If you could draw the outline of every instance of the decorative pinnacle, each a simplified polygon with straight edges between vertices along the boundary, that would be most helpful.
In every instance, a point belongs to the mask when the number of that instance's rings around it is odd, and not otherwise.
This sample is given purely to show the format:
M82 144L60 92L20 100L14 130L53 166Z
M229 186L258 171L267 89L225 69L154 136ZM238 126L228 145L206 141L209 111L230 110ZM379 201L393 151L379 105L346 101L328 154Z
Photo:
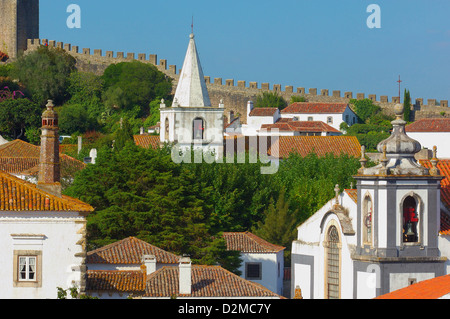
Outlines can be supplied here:
M335 196L335 205L339 205L339 195L340 189L338 184L337 183L334 189L336 195Z
M433 146L433 157L430 161L432 165L432 168L429 170L430 174L431 175L436 176L440 175L440 171L437 167L437 165L439 161L437 157L437 147L435 146Z
M46 106L48 110L53 110L54 104L53 105L53 100L51 100L49 99L47 104Z

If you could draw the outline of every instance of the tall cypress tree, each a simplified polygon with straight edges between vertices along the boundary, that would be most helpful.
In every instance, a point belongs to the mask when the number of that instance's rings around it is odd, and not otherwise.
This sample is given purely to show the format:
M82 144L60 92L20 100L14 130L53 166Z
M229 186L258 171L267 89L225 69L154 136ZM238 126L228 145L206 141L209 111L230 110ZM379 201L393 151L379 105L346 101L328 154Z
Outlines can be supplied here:
M411 101L410 94L409 90L406 90L405 88L404 97L404 119L407 123L408 122L410 121L411 113Z

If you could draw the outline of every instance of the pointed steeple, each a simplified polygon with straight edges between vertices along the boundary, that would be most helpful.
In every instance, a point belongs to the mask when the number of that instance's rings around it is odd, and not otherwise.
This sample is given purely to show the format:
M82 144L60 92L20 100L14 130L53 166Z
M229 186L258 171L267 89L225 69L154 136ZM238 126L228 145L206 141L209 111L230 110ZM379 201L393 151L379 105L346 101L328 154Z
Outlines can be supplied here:
M208 92L196 46L193 33L191 33L189 44L184 62L179 79L178 85L175 93L174 100L180 107L210 107L211 104Z

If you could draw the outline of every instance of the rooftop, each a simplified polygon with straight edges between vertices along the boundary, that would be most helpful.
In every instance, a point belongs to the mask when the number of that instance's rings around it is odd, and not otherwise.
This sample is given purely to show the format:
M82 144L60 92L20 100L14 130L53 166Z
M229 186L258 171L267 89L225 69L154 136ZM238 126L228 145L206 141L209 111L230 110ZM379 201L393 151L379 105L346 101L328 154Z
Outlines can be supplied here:
M292 153L296 153L303 157L304 157L311 153L315 153L319 156L325 156L328 152L338 156L342 153L355 157L360 157L361 153L361 146L357 138L353 136L281 136L273 142L268 152L270 156L275 156L279 158L287 158Z
M190 295L186 295L183 297L204 298L213 298L218 297L224 298L236 297L279 298L283 298L262 286L244 279L219 266L214 266L192 265L192 291ZM146 290L142 297L168 297L179 296L179 267L163 267L147 277L147 281Z
M445 276L435 277L435 278L418 282L402 289L397 290L384 295L380 296L374 299L442 299L450 299L450 275Z
M135 292L142 293L145 291L146 281L146 274L142 271L122 271L88 270L87 273L86 289L88 292L92 291L103 292L101 291L114 292Z
M341 133L340 131L325 123L321 121L279 121L273 124L265 124L261 125L261 130L265 130L269 131L273 129L277 129L280 131L303 132L312 132L316 133L320 132L324 132Z
M303 102L295 102L282 110L281 113L284 114L321 114L319 113L328 114L339 114L344 112L349 105L345 103L325 103Z
M144 241L134 237L129 237L124 239L94 250L87 253L86 263L95 264L142 264L142 259L144 255L155 255L157 263L170 264L178 264L180 257L174 254L165 251Z
M133 136L135 144L142 147L147 148L158 149L160 144L160 136L158 135L154 135L142 134L140 135L135 135Z
M276 253L285 249L284 247L270 243L248 231L246 232L224 232L222 237L226 240L227 246L227 250L233 250L240 251L246 253Z
M268 108L257 107L253 108L249 115L249 116L253 117L257 117L272 116L278 111L278 108Z
M61 212L65 211L84 212L86 213L94 211L93 207L77 199L63 195L60 197L50 194L40 189L34 184L0 171L0 210L5 211L12 211L16 212L21 211L54 211Z
M423 118L425 119L420 119L410 124L405 127L406 132L450 132L450 118Z

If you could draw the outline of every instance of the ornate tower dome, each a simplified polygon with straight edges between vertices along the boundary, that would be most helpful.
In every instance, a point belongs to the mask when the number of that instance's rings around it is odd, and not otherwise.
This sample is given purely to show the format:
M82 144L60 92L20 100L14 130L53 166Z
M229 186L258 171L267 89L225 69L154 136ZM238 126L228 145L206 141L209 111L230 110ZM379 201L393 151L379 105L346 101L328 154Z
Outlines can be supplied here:
M362 167L359 172L360 175L431 175L428 169L420 165L415 159L414 155L421 150L421 144L417 141L411 138L406 134L405 129L406 122L402 118L404 109L402 104L397 104L395 107L396 120L392 121L393 129L390 137L380 142L377 147L378 151L383 154L379 165L371 168L365 168L365 153L363 148L361 161Z

